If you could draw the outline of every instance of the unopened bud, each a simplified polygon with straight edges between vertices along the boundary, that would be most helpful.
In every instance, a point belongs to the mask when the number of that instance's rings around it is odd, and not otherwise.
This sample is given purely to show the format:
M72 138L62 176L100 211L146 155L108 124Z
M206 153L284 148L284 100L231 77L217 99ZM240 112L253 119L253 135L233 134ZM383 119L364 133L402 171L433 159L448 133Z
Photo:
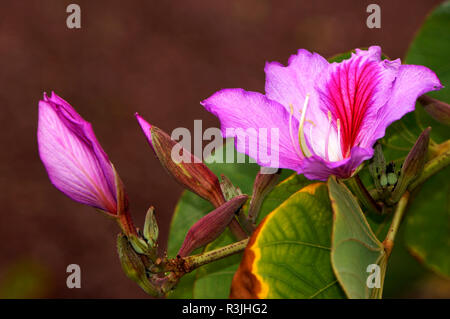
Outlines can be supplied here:
M147 276L145 266L139 255L136 253L125 235L119 234L117 241L117 247L119 258L121 262L122 268L128 278L129 278L136 282L144 291L150 295L155 296L159 295L157 289L152 285Z
M234 218L235 214L246 201L249 197L246 195L240 195L228 201L203 217L190 228L180 249L178 255L182 257L188 256L192 251L209 243L216 239L226 228Z
M263 201L266 196L273 188L277 184L280 174L281 170L279 170L273 174L268 174L265 172L263 167L262 169L257 175L254 182L253 189L252 197L250 202L250 206L248 212L248 218L255 224L260 209Z
M156 155L165 169L173 176L178 183L192 191L201 197L211 202L216 208L225 202L225 200L221 190L219 181L216 175L203 163L192 154L183 148L167 134L157 127L153 126L146 122L143 118L136 114L137 119ZM172 151L176 145L182 153L180 162L172 160Z
M143 239L133 234L129 234L128 237L130 243L135 251L139 254L147 254L149 250L149 248L147 242Z
M450 126L450 105L444 102L430 97L426 95L423 95L418 98L418 100L423 106L429 115L437 121Z
M154 208L150 207L147 212L144 225L143 232L144 237L147 241L152 247L156 247L159 231L158 226L154 212Z
M230 199L243 194L239 187L234 186L229 178L227 177L223 174L221 174L221 180L220 184L222 192L223 193L226 200L230 200Z
M413 147L408 154L403 164L399 178L396 186L392 194L391 198L393 203L396 203L401 197L407 189L408 185L421 174L425 163L428 149L429 141L429 136L431 128L429 127L421 133Z

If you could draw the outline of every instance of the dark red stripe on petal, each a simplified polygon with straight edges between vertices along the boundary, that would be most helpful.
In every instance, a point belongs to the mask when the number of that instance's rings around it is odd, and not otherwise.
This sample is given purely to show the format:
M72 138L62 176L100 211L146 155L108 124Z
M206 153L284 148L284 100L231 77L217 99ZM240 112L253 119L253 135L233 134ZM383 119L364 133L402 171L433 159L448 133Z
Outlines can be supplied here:
M380 79L380 70L378 64L373 61L364 60L360 57L351 59L335 65L333 70L329 76L324 89L321 94L321 98L325 108L331 112L333 119L333 124L336 128L336 122L338 118L341 123L341 142L341 148L343 157L349 157L351 148L357 144L361 128L367 111L373 103L375 91Z

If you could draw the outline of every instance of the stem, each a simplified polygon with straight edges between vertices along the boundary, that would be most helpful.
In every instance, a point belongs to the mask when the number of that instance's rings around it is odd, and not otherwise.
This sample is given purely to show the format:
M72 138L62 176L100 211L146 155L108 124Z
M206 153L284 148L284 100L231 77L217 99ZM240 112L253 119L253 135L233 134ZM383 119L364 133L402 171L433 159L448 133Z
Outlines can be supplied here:
M412 191L413 190L429 178L450 164L450 150L447 151L432 159L425 164L422 174L414 181L409 185L408 190Z
M129 211L125 211L125 212L117 216L116 219L121 229L126 235L133 234L137 236L137 231L130 214Z
M237 240L242 240L249 237L248 236L248 235L238 222L236 218L233 218L229 225L228 226L233 235L235 236Z
M244 250L248 243L249 239L248 238L238 242L201 254L185 257L184 260L185 264L184 265L186 272L190 272L197 268L201 266L215 261L238 253Z
M272 190L277 184L281 173L281 169L279 169L274 173L270 173L266 171L264 167L261 167L261 171L257 175L254 182L253 189L252 197L250 202L250 206L248 210L248 215L247 217L254 226L256 222L261 206L265 198Z
M402 219L408 203L409 197L409 192L405 192L403 196L400 199L397 206L390 228L386 237L384 241L383 242L384 247L388 257L391 254L394 243L395 238Z
M351 178L347 180L348 185L352 190L355 194L356 196L367 209L371 212L379 215L381 214L381 210L379 206L375 201L363 184L360 178L359 179L359 175L356 175Z

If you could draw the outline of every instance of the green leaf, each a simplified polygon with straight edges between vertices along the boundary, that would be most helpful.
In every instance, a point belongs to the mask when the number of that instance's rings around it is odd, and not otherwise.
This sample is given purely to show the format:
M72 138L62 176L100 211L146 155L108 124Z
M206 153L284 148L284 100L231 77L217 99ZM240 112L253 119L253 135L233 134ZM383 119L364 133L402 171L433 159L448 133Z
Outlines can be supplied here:
M234 275L241 261L242 254L238 254L204 266L198 269L195 282L194 293L195 298L225 298L229 296L231 283ZM262 206L257 220L260 221L267 215L287 199L291 195L312 182L304 177L296 174L293 174L279 183L265 199ZM230 244L234 242L232 235L227 231L215 241L206 247L206 252Z
M329 193L334 213L333 235L331 257L333 268L338 279L344 290L349 298L381 298L384 278L386 269L387 259L383 244L379 241L371 229L355 198L345 185L338 183L334 177L328 180ZM368 284L368 276L372 273L367 271L369 266L375 264L379 266L380 284L380 288L369 288Z
M439 274L450 277L450 186L449 182L450 170L450 166L443 171L426 181L422 189L415 197L411 204L405 224L405 239L412 254L420 260L424 261L426 265Z
M408 249L427 266L441 275L450 276L450 256L449 252L450 240L450 220L449 189L450 169L445 169L425 183L413 200L406 215L405 226L405 239ZM450 1L446 1L435 9L428 17L411 45L406 58L406 63L424 65L435 71L444 86L441 90L429 93L430 96L446 102L450 102L450 32ZM403 121L409 130L416 128L413 133L417 133L423 127L432 126L431 137L438 144L450 139L450 131L449 127L432 119L425 111L422 106L417 105L414 113Z
M450 102L450 91L448 88L450 84L450 34L448 31L450 28L450 1L447 1L436 8L428 17L412 43L407 53L404 63L411 64L423 65L434 71L444 86L441 90L428 93L432 97L446 102ZM432 130L430 135L432 140L437 143L442 143L450 138L450 131L447 126L434 120L431 116L429 116L421 105L417 102L415 111L407 115L401 120L396 122L387 129L386 137L382 142L386 147L385 154L388 160L400 160L405 157L407 153L419 135L426 127L431 126Z
M232 297L243 298L344 298L345 296L334 276L330 261L331 241L332 213L326 185L322 183L311 184L296 192L280 205L263 220L253 235L245 251L244 256L232 286Z

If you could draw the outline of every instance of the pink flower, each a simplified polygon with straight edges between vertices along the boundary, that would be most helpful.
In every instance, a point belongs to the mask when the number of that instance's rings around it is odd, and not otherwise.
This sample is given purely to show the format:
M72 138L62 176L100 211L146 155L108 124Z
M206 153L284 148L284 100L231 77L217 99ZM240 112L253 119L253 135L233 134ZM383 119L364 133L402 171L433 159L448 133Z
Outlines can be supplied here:
M81 203L95 207L113 215L117 215L117 200L114 169L106 154L97 140L92 129L91 124L86 121L64 100L53 92L50 98L44 93L44 99L39 102L38 144L40 157L46 168L50 179L54 186L72 199Z
M350 58L339 63L331 63L316 53L312 53L302 49L290 58L286 67L276 62L267 63L265 69L266 76L265 95L255 92L248 92L241 89L222 89L201 103L205 108L219 118L223 137L236 137L236 128L249 129L266 129L279 128L279 145L268 145L271 150L276 150L279 155L279 168L293 169L311 179L326 180L331 174L344 178L349 178L360 164L373 156L373 144L384 135L387 127L407 113L414 110L416 99L424 93L442 88L441 84L434 72L424 66L414 65L402 65L399 59L393 61L381 60L381 48L373 45L367 50L356 50ZM249 155L248 146L236 143L238 150ZM257 158L255 159L262 166L268 166ZM266 142L259 142L259 146L268 146Z

